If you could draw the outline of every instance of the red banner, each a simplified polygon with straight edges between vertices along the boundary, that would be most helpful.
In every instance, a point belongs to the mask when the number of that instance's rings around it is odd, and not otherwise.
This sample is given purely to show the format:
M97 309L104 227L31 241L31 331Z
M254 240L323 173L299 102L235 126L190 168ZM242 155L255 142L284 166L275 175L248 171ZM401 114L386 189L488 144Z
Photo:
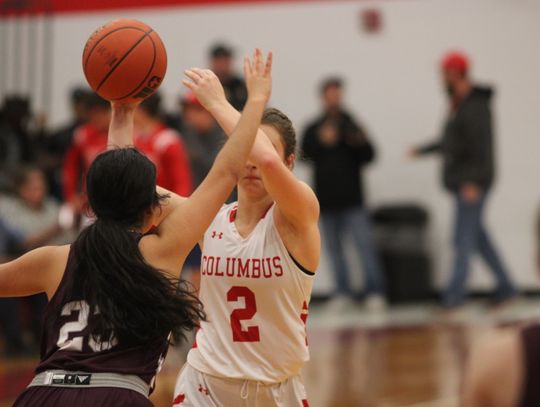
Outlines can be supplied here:
M77 13L93 11L101 11L117 9L136 8L151 8L171 6L198 6L253 3L282 3L287 0L0 0L0 16L17 15L26 15L50 13L69 13L73 12Z

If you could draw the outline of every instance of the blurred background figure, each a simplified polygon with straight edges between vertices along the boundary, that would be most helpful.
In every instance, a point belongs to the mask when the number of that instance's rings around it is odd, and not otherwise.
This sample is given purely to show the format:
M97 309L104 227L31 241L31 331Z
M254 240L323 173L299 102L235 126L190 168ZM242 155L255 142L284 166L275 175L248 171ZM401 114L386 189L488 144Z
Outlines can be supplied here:
M0 256L9 259L19 256L32 249L46 245L57 244L67 244L75 235L62 230L59 224L60 206L56 201L47 195L47 186L45 176L42 170L33 166L23 166L16 171L13 182L16 187L13 194L4 195L0 196ZM40 326L43 309L47 301L45 294L41 294L22 299L0 299L0 323L4 328L6 343L6 353L17 355L37 351L40 337ZM21 320L20 303L26 303L29 312L27 312L31 337L30 342L25 342L23 338L23 325Z
M110 118L110 106L109 102L103 99L96 94L92 93L87 96L87 115L88 119L86 123L76 128L74 134L72 142L66 153L63 165L63 193L64 199L70 206L76 215L82 215L86 201L85 196L85 186L84 182L87 171L91 164L98 154L106 149L107 143L107 136Z
M351 302L353 295L349 281L349 268L346 260L344 247L347 236L351 235L361 260L364 273L364 288L367 308L377 310L385 307L383 275L374 245L368 211L365 207L365 196L361 172L364 166L373 161L375 157L375 150L364 130L343 107L343 87L342 80L336 77L323 80L320 90L323 112L306 128L302 143L303 157L314 165L315 175L315 190L321 206L321 218L323 229L323 237L334 267L336 290L331 302L331 308L341 309Z
M193 177L194 189L198 186L206 176L214 161L217 154L225 142L226 137L222 130L217 124L212 116L200 103L192 92L188 92L182 99L183 111L183 126L181 132L189 155Z
M12 96L7 96L3 101L0 111L0 190L6 190L10 188L10 177L20 164L32 162L36 157L36 138L31 129L32 114L29 99L22 96L14 95Z
M227 44L215 44L210 51L210 68L217 76L220 80L224 88L227 99L237 110L242 110L246 102L247 96L247 91L244 81L233 72L233 50Z
M443 182L446 189L453 195L455 203L454 239L455 251L451 277L443 297L443 305L450 308L462 305L464 301L466 280L468 275L471 255L476 251L480 254L491 270L496 280L497 286L494 298L494 303L501 303L515 296L516 290L510 280L506 267L492 242L484 223L483 216L490 190L494 181L495 173L494 138L492 125L491 100L493 93L492 88L476 86L472 83L469 76L469 59L464 53L452 52L444 56L441 62L441 74L449 102L448 117L443 126L441 140L412 149L411 156L415 157L435 153L441 154L443 161Z
M529 322L526 326L497 329L485 336L472 347L465 375L463 390L463 406L467 407L484 406L503 407L510 406L535 406L540 405L540 389L537 384L538 377L540 373L540 322ZM537 272L540 271L540 215L536 223L536 262Z
M23 342L20 320L17 313L18 299L4 298L0 300L0 327L1 337L4 342L4 351L0 354L4 357L16 357L25 354L27 350ZM11 260L14 249L23 243L23 237L12 230L3 222L2 218L0 218L0 262L6 262Z
M212 116L200 103L194 93L188 91L181 100L183 114L182 119L183 124L181 133L188 151L193 179L193 189L197 188L207 175L219 151L226 140L226 136L222 130L217 124ZM200 278L199 272L200 270L201 252L199 246L196 245L186 260L184 266L190 276L191 281L198 290ZM229 202L236 201L236 191L229 197Z
M72 89L70 96L71 117L69 121L49 134L44 142L43 150L46 155L46 171L50 193L60 201L63 201L62 186L62 169L65 156L73 141L75 130L86 123L88 119L88 98L91 97L91 90L81 87L77 87Z
M161 109L161 96L156 92L141 103L135 113L135 146L143 153L156 165L157 173L157 184L182 196L189 196L192 191L192 178L189 159L180 135L174 130L166 126L163 121L163 113Z

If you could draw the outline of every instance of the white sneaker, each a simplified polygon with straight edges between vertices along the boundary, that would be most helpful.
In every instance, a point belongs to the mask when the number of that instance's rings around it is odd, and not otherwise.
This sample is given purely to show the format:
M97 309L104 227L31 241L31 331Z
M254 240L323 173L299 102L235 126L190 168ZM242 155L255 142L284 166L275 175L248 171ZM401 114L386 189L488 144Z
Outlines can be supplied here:
M348 296L339 294L332 297L327 303L325 307L325 310L332 313L341 313L350 309L354 308L355 304L354 300Z
M368 311L373 312L382 312L386 311L387 307L387 303L385 298L381 295L375 294L373 294L366 297L365 302L365 306Z

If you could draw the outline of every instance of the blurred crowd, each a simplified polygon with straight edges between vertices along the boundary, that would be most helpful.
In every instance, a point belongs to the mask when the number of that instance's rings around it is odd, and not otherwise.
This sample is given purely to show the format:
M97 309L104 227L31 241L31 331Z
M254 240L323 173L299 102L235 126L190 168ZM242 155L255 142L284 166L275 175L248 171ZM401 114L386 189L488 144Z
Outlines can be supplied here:
M110 104L87 88L77 87L70 94L71 120L59 128L51 129L31 110L31 101L22 96L8 96L3 100L0 112L0 262L7 261L41 245L69 243L90 218L86 208L84 179L86 172L95 157L107 147L107 134L110 117ZM321 111L303 130L300 157L314 167L314 189L320 201L322 232L335 276L335 289L331 303L336 313L359 296L351 289L350 274L345 248L348 237L358 252L364 276L364 298L369 309L384 310L387 294L385 267L375 243L362 180L363 169L377 158L376 148L365 127L343 104L344 82L339 76L323 79L320 88ZM494 177L493 138L489 102L492 90L475 86L470 80L468 60L463 54L454 53L446 56L441 65L444 84L448 94L448 115L437 142L411 149L411 157L437 152L442 156L444 185L456 200L455 229L456 255L449 284L443 298L445 306L454 307L463 304L470 256L477 250L491 267L498 283L496 297L498 301L508 300L516 294L505 266L485 228L482 215ZM181 195L188 196L204 179L225 139L225 134L192 93L186 92L178 101L175 111L165 112L159 92L142 102L135 116L135 145L153 161L157 168L158 184ZM5 337L7 355L14 356L36 351L38 342L39 323L46 300L44 294L24 299L0 299L0 332ZM221 81L231 104L241 111L247 96L244 82L233 70L233 51L228 45L217 44L208 52L209 65ZM186 268L198 270L201 254L196 249L187 260Z

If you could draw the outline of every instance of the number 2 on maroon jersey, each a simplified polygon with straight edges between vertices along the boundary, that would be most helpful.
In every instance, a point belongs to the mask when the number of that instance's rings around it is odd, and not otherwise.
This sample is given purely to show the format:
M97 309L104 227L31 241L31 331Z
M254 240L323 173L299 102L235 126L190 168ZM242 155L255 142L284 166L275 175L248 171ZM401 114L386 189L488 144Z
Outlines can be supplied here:
M251 320L257 311L256 304L255 295L249 288L240 286L234 286L227 292L227 301L232 302L236 302L240 298L244 298L246 307L233 310L230 319L234 342L260 342L259 328L256 326L251 326L244 330L242 328L240 320Z

